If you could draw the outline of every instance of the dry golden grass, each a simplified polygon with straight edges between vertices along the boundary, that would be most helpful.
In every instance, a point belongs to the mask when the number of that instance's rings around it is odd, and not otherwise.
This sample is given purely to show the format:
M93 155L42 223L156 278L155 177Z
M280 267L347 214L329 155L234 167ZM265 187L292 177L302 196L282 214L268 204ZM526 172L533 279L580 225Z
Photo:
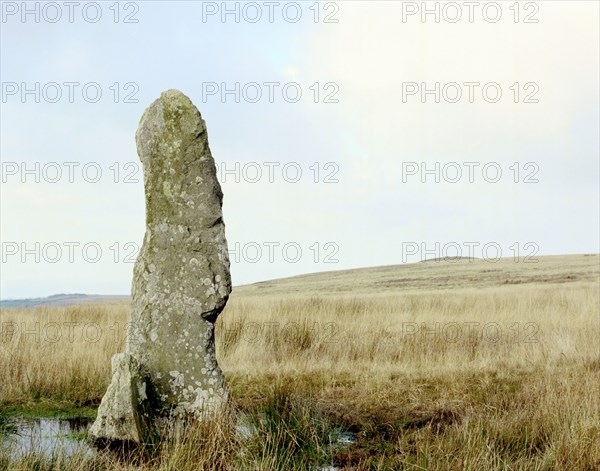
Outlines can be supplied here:
M149 469L209 469L226 469L303 469L302 452L277 434L294 435L285 427L307 431L312 451L323 446L316 431L320 420L358 434L358 443L327 458L347 469L465 469L600 470L600 329L599 256L583 256L541 257L535 265L506 260L493 264L484 261L436 262L298 277L236 288L217 325L217 352L238 409L248 413L272 410L284 428L265 429L262 443L240 458L240 447L229 423L221 422L199 431L198 439L174 444L141 467ZM66 407L97 405L110 379L110 356L122 350L128 311L126 302L60 308L8 309L0 311L3 329L0 341L0 406L34 403L62 404ZM127 466L96 461L98 469L123 468ZM299 427L298 414L308 425ZM226 437L212 444L215 436Z

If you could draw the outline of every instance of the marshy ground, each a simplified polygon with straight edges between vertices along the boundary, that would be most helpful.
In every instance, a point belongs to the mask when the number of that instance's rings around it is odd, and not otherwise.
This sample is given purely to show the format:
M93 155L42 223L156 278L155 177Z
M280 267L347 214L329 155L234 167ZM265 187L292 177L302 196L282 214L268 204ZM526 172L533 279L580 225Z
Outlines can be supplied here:
M108 455L57 451L49 455L33 451L15 459L7 445L0 447L0 469L30 470L91 469L195 470L200 469L325 469L330 465L341 469L488 470L600 470L600 258L597 254L538 258L537 264L505 259L495 263L481 260L440 261L301 276L235 288L228 305L217 322L217 356L231 388L233 414L190 427L189 433L127 462ZM127 301L76 306L0 310L0 436L11 436L18 418L62 416L92 418L109 382L111 356L123 349L129 307ZM239 433L240 416L254 429L250 437ZM357 439L341 445L347 435Z

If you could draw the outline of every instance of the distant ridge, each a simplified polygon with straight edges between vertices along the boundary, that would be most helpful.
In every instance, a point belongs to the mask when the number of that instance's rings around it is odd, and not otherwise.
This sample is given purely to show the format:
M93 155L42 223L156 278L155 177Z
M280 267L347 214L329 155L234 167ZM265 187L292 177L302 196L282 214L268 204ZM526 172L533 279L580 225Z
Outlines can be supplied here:
M429 259L410 264L392 265L347 269L298 275L238 286L234 285L232 296L332 295L366 293L393 293L426 290L430 291L466 288L477 289L518 285L543 285L547 286L565 283L598 283L600 279L600 254L575 254L571 255L538 256L531 259L503 258L497 261L466 257ZM0 308L26 308L40 306L65 306L103 302L130 301L129 295L90 295L75 293L71 294L58 294L47 297L11 300L0 300Z
M40 306L65 306L112 301L118 301L127 300L131 297L127 295L90 295L79 293L66 294L62 293L46 297L36 298L14 299L0 300L0 308L26 308Z

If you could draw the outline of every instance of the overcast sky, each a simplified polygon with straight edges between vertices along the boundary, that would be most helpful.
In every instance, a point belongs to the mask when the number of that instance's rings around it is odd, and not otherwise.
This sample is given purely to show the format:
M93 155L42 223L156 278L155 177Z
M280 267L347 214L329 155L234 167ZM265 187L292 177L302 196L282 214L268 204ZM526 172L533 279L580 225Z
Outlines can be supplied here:
M129 294L134 257L144 235L144 193L134 137L143 110L166 89L177 88L189 96L203 115L224 191L224 212L234 285L310 272L411 262L448 255L484 257L492 264L495 257L599 252L599 9L596 1L498 2L428 2L424 13L422 2L227 2L195 2L108 2L104 3L26 2L2 2L1 61L2 100L1 121L2 186L0 195L2 255L1 298L43 296L61 292Z

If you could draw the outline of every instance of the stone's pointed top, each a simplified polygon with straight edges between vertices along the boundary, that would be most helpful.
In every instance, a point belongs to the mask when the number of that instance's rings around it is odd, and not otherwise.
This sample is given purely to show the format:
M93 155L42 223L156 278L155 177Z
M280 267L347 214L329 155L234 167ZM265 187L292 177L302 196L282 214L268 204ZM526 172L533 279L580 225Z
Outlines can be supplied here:
M158 116L160 121L168 121L177 120L181 114L185 114L189 115L189 119L197 121L202 121L201 115L199 111L188 96L176 89L170 89L162 92L158 98L146 109L140 121L140 125L149 119L154 121ZM173 115L173 111L177 111L177 115ZM159 118L162 114L162 119Z
M161 97L163 96L168 97L175 96L179 95L188 97L184 94L184 93L177 89L170 89L166 90L161 93Z
M159 100L163 100L181 102L182 99L187 102L193 106L191 99L181 91L177 89L168 89L170 90L163 91L160 96Z
M205 123L199 111L188 97L177 89L169 89L161 93L160 97L153 102L143 113L136 134L136 141L138 154L146 167L151 162L144 162L144 158L156 162L157 166L162 166L161 161L192 157L183 155L185 150L189 148L206 130ZM204 153L203 147L207 147L207 142L205 146L200 146L199 155Z

